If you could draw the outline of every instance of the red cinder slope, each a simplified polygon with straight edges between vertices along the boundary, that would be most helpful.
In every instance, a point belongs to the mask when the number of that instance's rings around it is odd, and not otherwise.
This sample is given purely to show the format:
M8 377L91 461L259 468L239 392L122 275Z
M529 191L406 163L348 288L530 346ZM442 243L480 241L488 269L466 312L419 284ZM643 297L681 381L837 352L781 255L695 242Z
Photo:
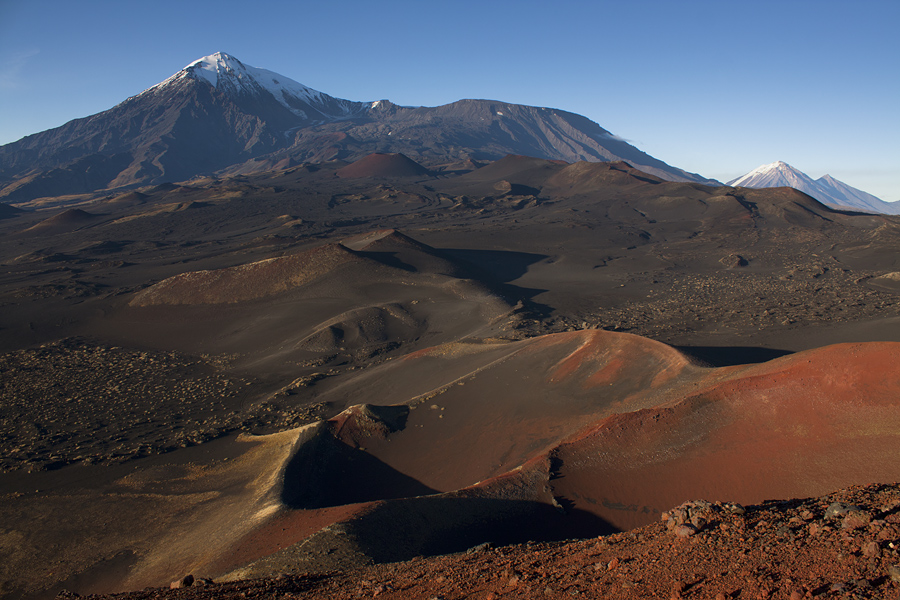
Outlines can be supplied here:
M896 459L900 443L900 344L895 343L840 344L789 356L758 365L713 370L693 383L695 389L668 405L610 417L580 432L553 451L553 493L579 508L598 515L622 529L651 522L660 511L692 498L728 499L751 504L766 499L821 494L836 487L879 481L895 481L900 475Z

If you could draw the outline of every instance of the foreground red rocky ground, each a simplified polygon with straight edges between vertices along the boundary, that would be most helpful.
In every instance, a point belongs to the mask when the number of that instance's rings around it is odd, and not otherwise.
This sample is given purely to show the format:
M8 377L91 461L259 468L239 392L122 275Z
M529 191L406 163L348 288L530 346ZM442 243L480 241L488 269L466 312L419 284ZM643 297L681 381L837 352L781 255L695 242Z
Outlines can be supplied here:
M199 577L190 587L154 588L109 597L125 599L178 598L317 598L342 599L376 597L385 599L426 600L587 597L625 600L643 598L684 599L711 599L900 598L900 484L853 487L818 498L767 502L746 508L734 504L691 502L669 511L660 522L628 532L561 543L533 543L500 547L476 547L465 553L379 565L343 572L311 573L217 584Z

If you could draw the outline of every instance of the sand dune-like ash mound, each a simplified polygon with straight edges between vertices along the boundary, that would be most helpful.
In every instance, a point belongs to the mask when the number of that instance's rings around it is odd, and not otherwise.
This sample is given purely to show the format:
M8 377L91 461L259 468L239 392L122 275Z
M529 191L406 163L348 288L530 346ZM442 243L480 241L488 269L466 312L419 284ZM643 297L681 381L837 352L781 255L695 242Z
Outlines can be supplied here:
M393 230L378 231L291 255L221 269L181 273L136 293L124 318L135 316L150 324L144 330L151 339L177 340L193 352L209 352L211 347L202 340L214 339L216 353L239 353L256 369L265 364L283 371L286 377L313 376L313 371L294 374L298 364L307 367L356 363L399 352L401 348L417 349L503 327L504 319L513 319L514 305L494 289L492 280L471 278L467 264Z
M347 247L359 252L363 255L404 270L422 273L431 273L457 277L466 277L470 275L467 269L457 261L452 260L439 250L418 241L394 229L386 229L346 239L340 242Z
M368 177L377 178L409 177L430 175L430 171L421 165L401 153L373 153L335 171L340 178L364 178Z
M511 154L474 171L457 178L458 182L494 181L509 180L520 184L529 185L537 187L550 176L566 167L568 163L557 160L551 160Z
M410 313L406 308L398 304L391 304L383 306L371 306L345 312L319 326L316 331L297 344L298 349L327 354L342 352L371 355L400 345L401 341L412 339L426 331L425 324Z
M392 229L357 236L336 244L330 244L288 256L278 257L222 269L182 273L153 285L137 294L131 302L131 306L209 304L237 303L269 296L308 284L348 264L369 264L368 279L372 279L376 270L386 268L397 274L404 271L455 277L465 273L465 269L445 257L438 251ZM351 277L342 284L348 289L361 282Z
M106 204L111 205L119 205L130 206L143 204L147 202L152 196L148 194L137 191L130 191L116 196L106 201Z
M216 270L183 273L160 282L137 294L130 304L134 306L193 304L214 304L233 303L257 299L303 285L345 264L358 260L352 251L339 244L331 244L291 256L272 258L248 264Z
M80 209L72 208L74 209L68 209L58 214L44 220L26 230L28 232L42 232L50 230L57 230L76 229L88 224L96 219L97 215L88 212Z
M423 252L434 253L434 249L411 238L399 231L394 229L383 229L341 240L343 245L356 251L373 250L383 249L387 250L410 247Z
M393 530L391 561L433 551L462 550L476 538L470 523L496 518L498 523L525 522L549 508L552 533L530 524L518 533L528 539L597 534L640 526L658 520L662 512L691 498L728 499L746 503L820 493L844 485L900 478L895 456L900 429L900 375L889 366L900 360L900 344L837 345L751 366L706 369L670 348L635 336L596 331L556 335L509 344L451 345L420 352L361 377L355 398L366 402L377 396L411 399L394 407L357 406L337 418L288 473L287 486L297 491L293 505L304 510L379 501L378 508L355 516L341 526L358 551L376 561L386 554L379 536ZM402 519L438 520L437 532L403 532ZM258 575L285 567L284 553L243 572ZM512 540L510 528L482 529L483 541ZM454 546L447 531L458 532ZM446 534L443 545L434 540Z
M601 187L613 185L619 186L628 185L638 185L644 183L658 184L665 181L638 170L626 163L621 161L608 163L578 162L567 166L547 179L544 185L548 193L557 196L572 195L594 193Z
M469 196L479 196L494 197L508 193L537 193L547 179L565 168L568 163L517 155L509 155L480 168L437 185L453 194L465 194Z

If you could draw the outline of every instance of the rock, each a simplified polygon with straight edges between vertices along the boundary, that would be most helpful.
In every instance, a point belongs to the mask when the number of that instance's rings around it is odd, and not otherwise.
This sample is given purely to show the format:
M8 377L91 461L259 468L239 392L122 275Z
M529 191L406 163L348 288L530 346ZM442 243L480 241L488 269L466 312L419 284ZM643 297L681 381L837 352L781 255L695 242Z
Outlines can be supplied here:
M194 577L191 573L182 578L174 581L170 583L170 589L178 589L192 586L194 582Z
M900 565L893 565L888 568L888 574L891 580L895 582L900 583Z
M848 509L842 521L842 528L852 530L867 527L871 521L871 515L858 507L848 508Z
M744 515L746 512L746 510L741 504L732 502L722 504L722 508L728 512L735 515Z
M853 582L855 588L865 590L872 588L871 583L868 579L860 578Z
M879 545L876 541L872 541L865 544L862 550L864 555L868 557L877 557L881 555L881 550Z
M693 536L698 532L698 528L691 524L684 524L682 525L678 525L674 528L673 532L677 537L682 538L687 538Z
M489 542L484 542L468 549L466 552L468 554L472 554L482 552L489 550L494 546Z
M716 504L701 500L687 502L663 514L667 529L680 537L688 537L704 529L713 519L715 514L723 510L722 505ZM691 532L683 528L688 526Z
M731 254L720 259L720 263L727 268L733 268L744 267L748 265L747 259L740 255L736 254Z
M860 507L853 505L846 505L840 502L833 502L826 510L824 517L827 520L835 519L844 515L851 511L862 511Z

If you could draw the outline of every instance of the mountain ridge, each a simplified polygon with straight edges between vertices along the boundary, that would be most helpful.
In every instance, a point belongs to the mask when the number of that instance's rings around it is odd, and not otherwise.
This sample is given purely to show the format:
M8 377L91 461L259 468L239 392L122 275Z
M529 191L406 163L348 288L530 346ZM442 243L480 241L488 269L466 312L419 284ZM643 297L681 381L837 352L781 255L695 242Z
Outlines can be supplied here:
M271 71L252 67L222 52L193 61L174 75L105 111L0 146L0 202L20 202L40 197L172 182L233 168L245 172L270 170L281 161L320 162L336 159L352 161L372 153L401 153L429 167L465 160L496 160L508 154L522 154L570 162L622 160L666 180L718 183L663 163L618 138L586 117L557 109L521 105L497 101L467 99L436 107L403 107L386 100L359 102L335 98Z

